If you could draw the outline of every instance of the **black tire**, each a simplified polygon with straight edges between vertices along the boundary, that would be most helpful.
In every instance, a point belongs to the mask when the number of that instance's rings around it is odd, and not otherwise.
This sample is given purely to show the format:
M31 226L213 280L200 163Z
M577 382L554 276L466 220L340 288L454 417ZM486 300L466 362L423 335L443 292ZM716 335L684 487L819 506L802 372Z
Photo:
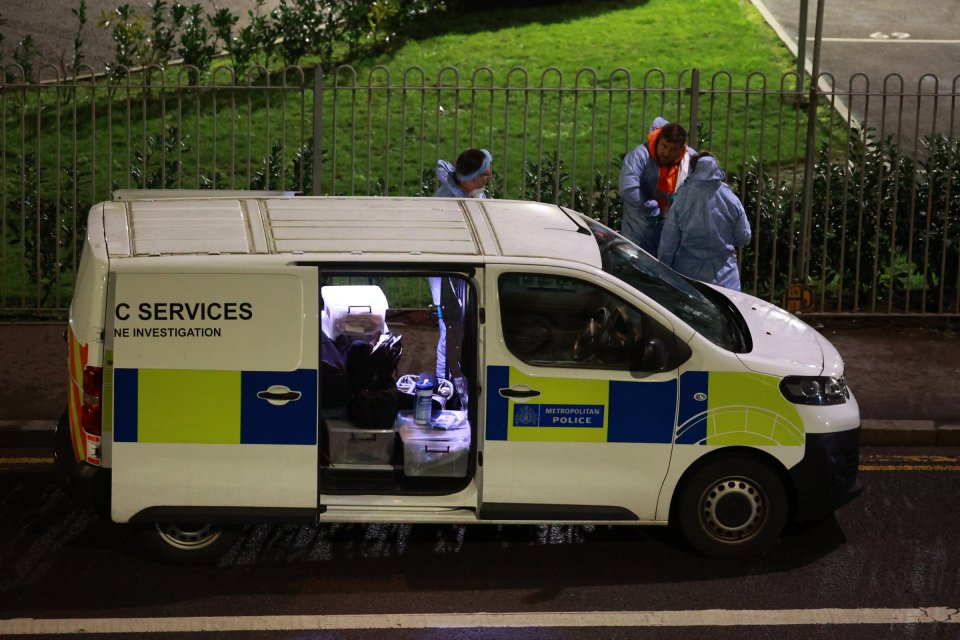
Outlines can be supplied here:
M757 460L743 455L714 460L696 471L684 484L678 497L675 513L675 520L688 543L705 556L720 558L739 558L760 555L778 540L786 522L788 511L788 497L782 481L771 468Z
M168 563L180 565L197 565L214 563L235 544L240 535L240 528L223 525L183 523L158 523L141 526L139 533L147 549L158 559Z

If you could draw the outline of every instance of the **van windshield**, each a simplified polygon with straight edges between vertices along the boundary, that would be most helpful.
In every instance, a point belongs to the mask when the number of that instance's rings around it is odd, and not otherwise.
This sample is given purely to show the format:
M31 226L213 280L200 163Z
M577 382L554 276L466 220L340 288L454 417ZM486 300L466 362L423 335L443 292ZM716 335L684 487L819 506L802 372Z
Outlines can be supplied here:
M687 279L670 269L628 240L595 220L585 217L584 220L597 241L600 250L603 270L621 280L659 303L696 331L718 346L733 351L742 352L748 349L745 325L733 306L726 298L709 287Z

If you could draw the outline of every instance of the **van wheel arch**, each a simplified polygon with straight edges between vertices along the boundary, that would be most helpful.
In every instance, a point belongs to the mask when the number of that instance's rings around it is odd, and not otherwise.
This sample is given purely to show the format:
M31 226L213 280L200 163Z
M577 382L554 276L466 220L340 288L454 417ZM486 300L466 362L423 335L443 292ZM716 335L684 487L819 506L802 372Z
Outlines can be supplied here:
M705 454L685 471L678 482L671 498L669 524L676 530L701 554L714 557L747 557L760 554L776 540L788 524L793 521L796 510L796 494L792 478L780 461L765 452L745 447L731 447ZM708 535L699 511L704 508L701 498L707 484L729 476L730 479L745 477L746 486L735 488L734 493L742 491L745 496L756 489L763 494L763 510L769 509L771 521L764 521L764 527L771 525L775 530L772 536L767 530L759 531L756 537L741 542L732 540L720 541L723 536Z

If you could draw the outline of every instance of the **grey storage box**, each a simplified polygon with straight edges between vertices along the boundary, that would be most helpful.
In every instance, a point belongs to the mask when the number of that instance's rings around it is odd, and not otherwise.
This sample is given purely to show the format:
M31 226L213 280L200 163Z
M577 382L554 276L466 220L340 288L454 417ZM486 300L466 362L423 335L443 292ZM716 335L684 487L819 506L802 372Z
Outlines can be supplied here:
M449 431L426 429L403 425L399 430L404 452L404 475L411 476L451 477L465 477L467 469L470 444L470 431Z
M354 427L346 420L326 418L329 440L329 456L331 464L336 465L390 466L394 452L395 434L394 429L362 429Z

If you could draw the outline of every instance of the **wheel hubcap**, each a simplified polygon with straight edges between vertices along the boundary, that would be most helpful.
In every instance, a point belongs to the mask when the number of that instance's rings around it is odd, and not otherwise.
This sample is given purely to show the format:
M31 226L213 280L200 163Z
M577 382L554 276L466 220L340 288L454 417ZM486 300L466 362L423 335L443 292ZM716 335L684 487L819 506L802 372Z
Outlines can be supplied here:
M222 528L209 524L201 524L197 525L169 523L156 525L157 534L169 545L178 549L193 551L207 547L217 541L222 536Z
M758 486L747 478L726 478L711 485L702 495L700 512L702 527L717 539L726 542L741 542L754 536L761 528L766 519L765 497Z

